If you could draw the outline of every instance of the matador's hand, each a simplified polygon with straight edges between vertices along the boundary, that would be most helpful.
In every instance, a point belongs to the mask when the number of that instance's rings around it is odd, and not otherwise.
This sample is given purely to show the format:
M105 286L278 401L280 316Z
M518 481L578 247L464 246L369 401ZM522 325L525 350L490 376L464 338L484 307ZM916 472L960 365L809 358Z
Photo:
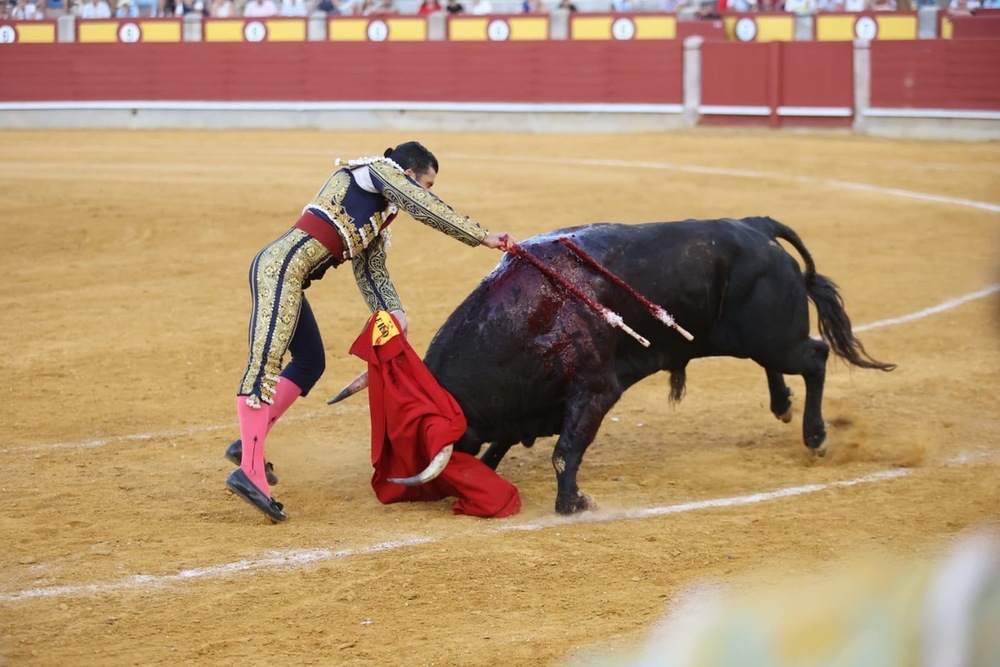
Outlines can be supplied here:
M507 232L501 232L499 233L488 233L486 237L482 240L481 245L494 249L499 249L505 251L509 250L514 245L516 245L516 241Z
M407 334L408 324L407 316L403 310L394 310L390 312L396 319L405 338Z

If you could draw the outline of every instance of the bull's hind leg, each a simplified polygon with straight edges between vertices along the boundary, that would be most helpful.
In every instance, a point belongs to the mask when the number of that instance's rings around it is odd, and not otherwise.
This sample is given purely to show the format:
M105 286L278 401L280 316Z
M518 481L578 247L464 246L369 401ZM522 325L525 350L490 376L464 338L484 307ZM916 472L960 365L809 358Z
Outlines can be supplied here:
M801 375L805 383L805 402L803 412L803 440L805 445L821 456L825 453L824 442L826 438L826 431L822 413L822 404L826 365L829 354L829 346L823 341L805 337L803 341L788 345L780 356L770 356L766 358L754 358L757 362L765 368L770 396L770 409L778 418L787 423L791 418L791 392L784 380L784 375Z
M803 438L805 445L821 456L827 451L825 446L826 432L825 424L822 414L822 404L827 360L829 355L829 346L823 341L810 339L803 345L802 374L805 382L806 392L803 420Z
M792 403L790 399L791 391L785 382L784 375L780 372L765 368L770 396L770 410L778 419L785 423L789 423L792 418Z

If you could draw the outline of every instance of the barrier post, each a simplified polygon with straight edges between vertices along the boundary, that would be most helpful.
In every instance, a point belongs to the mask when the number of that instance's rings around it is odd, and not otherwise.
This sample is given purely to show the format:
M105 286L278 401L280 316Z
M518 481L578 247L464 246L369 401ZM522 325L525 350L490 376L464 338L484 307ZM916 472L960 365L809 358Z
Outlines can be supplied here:
M781 90L783 74L783 44L779 41L774 41L770 43L768 54L767 74L768 84L768 101L770 108L769 127L774 128L779 127L780 121L778 109L781 104Z
M447 39L447 13L443 11L439 11L427 15L427 37L429 41L443 41Z
M566 9L559 9L557 8L550 13L550 31L549 38L553 40L565 40L569 38L569 30L570 12Z
M203 15L199 12L192 12L183 16L182 23L182 41L187 42L201 42L203 39Z
M918 20L917 35L918 39L935 39L939 37L939 28L940 22L938 17L939 11L938 6L922 6L917 11L917 22Z
M76 16L71 14L65 14L58 17L57 22L57 42L64 43L76 41Z
M693 35L685 38L683 44L683 122L686 127L694 127L698 125L700 117L702 69L701 46L704 41L703 37L699 35Z
M854 84L854 117L852 127L853 131L862 132L866 131L866 113L870 106L871 78L871 61L870 40L854 40L853 62Z
M794 26L793 39L796 41L810 41L815 39L815 16L811 11L806 13L797 13L794 19Z
M307 41L327 41L327 14L322 11L314 11L309 14L307 21L307 33L306 37Z

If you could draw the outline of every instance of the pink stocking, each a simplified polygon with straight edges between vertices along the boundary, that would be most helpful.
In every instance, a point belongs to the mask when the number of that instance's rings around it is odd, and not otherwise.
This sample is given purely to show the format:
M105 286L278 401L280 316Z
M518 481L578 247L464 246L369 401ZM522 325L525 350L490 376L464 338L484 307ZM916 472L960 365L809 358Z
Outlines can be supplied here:
M269 409L269 418L267 426L267 432L269 432L273 426L301 394L303 390L285 377L280 377L276 387L273 399L273 403Z
M237 396L237 407L243 451L240 467L249 478L265 495L270 496L270 488L265 476L264 457L264 446L268 425L271 406L261 402L260 409L255 409L246 404L246 396Z

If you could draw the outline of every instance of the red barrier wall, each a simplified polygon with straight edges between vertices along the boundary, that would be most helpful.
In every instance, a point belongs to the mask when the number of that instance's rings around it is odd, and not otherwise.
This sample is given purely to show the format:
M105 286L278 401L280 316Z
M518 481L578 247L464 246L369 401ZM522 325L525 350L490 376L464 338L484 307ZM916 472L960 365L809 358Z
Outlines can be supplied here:
M456 43L443 42L361 43L312 42L282 43L250 43L24 44L4 44L0 101L82 101L86 100L203 101L426 101L473 102L682 103L682 43L678 40L593 42L564 41Z
M784 54L784 66L781 83L781 104L787 106L854 107L853 46L851 42L818 42L796 42L783 44Z
M706 42L702 46L702 63L703 71L712 75L703 77L702 86L702 103L708 105L742 105L755 106L768 105L770 101L768 86L772 45L767 43Z
M779 107L801 107L827 110L852 108L854 103L853 76L853 45L849 42L775 42L761 43L706 42L701 49L704 74L702 84L702 104L711 106L752 107L762 106L770 108L770 114L743 116L743 122L757 124L766 123L772 126L801 124L802 116L779 116ZM811 118L810 124L846 125L851 121L846 116L823 119ZM726 117L726 122L733 122L733 118ZM733 116L739 116L738 110L734 110ZM728 116L723 110L718 115Z
M959 16L951 17L953 30L952 39L983 38L1000 38L1000 11L989 14L963 17Z
M1000 40L963 39L959 40L907 41L875 41L871 43L871 106L879 108L951 109L1000 111Z

